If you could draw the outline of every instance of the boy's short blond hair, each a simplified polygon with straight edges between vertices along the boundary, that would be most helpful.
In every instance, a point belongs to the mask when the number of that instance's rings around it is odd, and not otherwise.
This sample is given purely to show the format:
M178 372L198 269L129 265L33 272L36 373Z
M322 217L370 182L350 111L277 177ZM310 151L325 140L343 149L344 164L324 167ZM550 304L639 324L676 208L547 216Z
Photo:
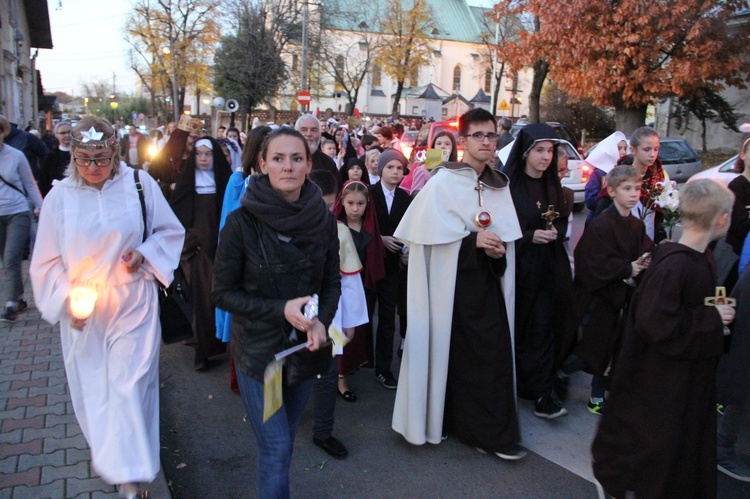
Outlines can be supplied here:
M641 177L638 173L635 168L629 165L620 165L615 167L606 175L606 186L616 189L621 184L626 181L630 181L631 180L640 183L641 181Z
M702 179L685 184L680 190L680 212L683 226L707 230L711 230L716 219L720 215L731 211L734 203L734 194L727 188L712 179Z

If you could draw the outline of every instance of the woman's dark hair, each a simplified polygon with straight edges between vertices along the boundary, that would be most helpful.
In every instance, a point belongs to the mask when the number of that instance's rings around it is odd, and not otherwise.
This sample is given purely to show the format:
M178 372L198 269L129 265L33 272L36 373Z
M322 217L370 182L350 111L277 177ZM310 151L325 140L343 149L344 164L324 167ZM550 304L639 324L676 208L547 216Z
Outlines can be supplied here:
M743 159L738 155L734 166L733 171L740 174L744 172L745 166ZM747 138L743 143L740 149L740 153L744 153L747 157L750 152L750 138ZM747 159L750 160L750 158Z
M248 134L246 146L243 150L242 159L242 174L245 178L254 173L259 171L258 164L264 140L272 131L271 127L267 126L258 126Z
M268 134L264 139L261 147L260 154L258 159L266 160L267 151L270 143L276 138L283 136L293 137L299 139L304 145L307 160L311 162L312 156L308 143L302 135L302 134L293 128L284 126L277 129Z
M430 147L434 149L438 138L445 137L449 137L451 142L452 146L448 161L451 162L457 162L457 147L456 140L452 132L447 130L444 130L436 134Z
M342 182L345 183L350 180L348 176L349 170L355 165L359 167L362 171L361 181L368 185L370 184L370 181L368 172L364 162L358 158L351 158L346 162L344 167L340 170Z
M228 136L229 132L236 132L237 134L237 141L241 147L244 147L244 145L241 138L240 131L238 128L234 127L230 127L226 130L225 137Z

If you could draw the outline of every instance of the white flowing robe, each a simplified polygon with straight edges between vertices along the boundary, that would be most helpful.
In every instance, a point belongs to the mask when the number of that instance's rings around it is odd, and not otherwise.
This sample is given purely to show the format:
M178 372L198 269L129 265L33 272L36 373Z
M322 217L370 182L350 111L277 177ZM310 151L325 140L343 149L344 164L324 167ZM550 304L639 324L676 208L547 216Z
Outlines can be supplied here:
M168 286L178 264L184 238L184 230L164 198L156 182L144 171L139 172L146 203L148 236L144 243L142 211L131 168L125 166L113 179L106 182L100 191L67 178L56 182L43 203L30 270L30 274L36 305L45 320L53 324L60 321L62 351L74 411L91 451L94 470L106 481L115 484L152 481L159 472L159 405L158 362L161 332L160 328L157 280ZM95 288L99 294L94 310L82 332L70 326L67 301L69 290L80 285ZM126 270L121 258L132 249L138 250L146 260L139 270L131 275Z
M513 241L520 239L522 235L508 186L498 189L483 185L483 208L479 208L477 190L477 173L467 164L465 168L451 169L440 167L410 205L394 235L409 246L407 307L408 311L408 323L392 422L393 429L404 436L407 441L416 445L441 442L449 359L454 295L459 250L463 239L471 232L479 232L473 218L481 210L488 211L494 217L488 230L497 233L507 245L506 256L507 267L502 280L502 288L508 319L512 345L514 328L515 260L515 249Z

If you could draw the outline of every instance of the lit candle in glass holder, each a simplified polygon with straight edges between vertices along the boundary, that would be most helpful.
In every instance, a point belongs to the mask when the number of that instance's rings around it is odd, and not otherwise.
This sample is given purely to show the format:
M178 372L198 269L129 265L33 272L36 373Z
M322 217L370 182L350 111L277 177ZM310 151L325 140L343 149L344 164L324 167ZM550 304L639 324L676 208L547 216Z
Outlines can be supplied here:
M96 301L98 297L98 293L93 289L80 286L70 290L69 295L71 312L74 318L79 319L87 319L92 314Z

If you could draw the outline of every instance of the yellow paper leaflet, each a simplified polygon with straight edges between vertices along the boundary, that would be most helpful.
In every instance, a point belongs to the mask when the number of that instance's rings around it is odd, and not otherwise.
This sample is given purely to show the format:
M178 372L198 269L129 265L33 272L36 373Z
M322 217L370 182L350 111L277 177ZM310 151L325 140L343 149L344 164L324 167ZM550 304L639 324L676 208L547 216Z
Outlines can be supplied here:
M425 161L424 165L426 169L430 171L443 162L448 161L449 157L449 152L441 149L432 148L426 150Z
M338 326L332 324L329 328L328 332L329 336L332 341L334 345L332 352L333 356L339 355L343 354L343 349L346 344L350 341L349 339Z
M264 423L274 415L280 408L283 402L282 389L282 372L283 360L274 360L267 365L264 374L264 400L263 421Z

